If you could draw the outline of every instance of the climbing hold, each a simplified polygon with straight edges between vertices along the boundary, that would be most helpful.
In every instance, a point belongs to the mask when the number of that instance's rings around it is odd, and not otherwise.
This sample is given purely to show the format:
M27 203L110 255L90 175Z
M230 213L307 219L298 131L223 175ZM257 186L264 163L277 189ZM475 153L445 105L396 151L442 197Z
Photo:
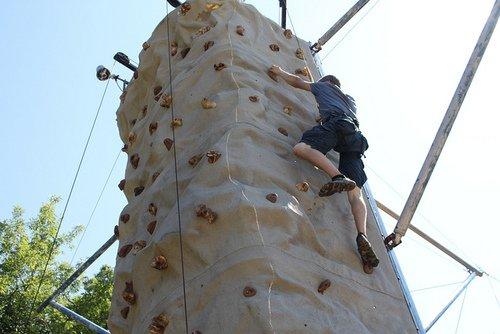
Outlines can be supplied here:
M138 119L133 119L133 121L132 119L130 123L132 127L136 124L137 120Z
M155 204L154 203L150 203L148 207L148 211L152 216L156 216L158 210Z
M120 221L124 223L124 224L128 222L130 218L130 215L128 214L122 214L120 217Z
M126 307L121 309L120 312L121 316L125 319L127 319L130 308L129 306Z
M120 95L119 100L120 98L120 103L123 103L124 102L126 97L127 92L126 90Z
M283 112L286 114L291 115L292 109L294 109L290 106L284 106L283 108Z
M276 44L271 44L269 45L270 49L274 52L276 52L280 51L280 47Z
M150 135L151 135L156 131L158 127L158 123L156 122L152 122L154 123L150 123L149 127L149 131Z
M118 225L115 225L114 230L114 234L118 239L119 237L119 229Z
M284 35L287 39L291 39L293 36L293 34L291 30L289 29L285 29L283 33Z
M173 144L174 143L172 139L168 138L166 138L163 142L169 152Z
M299 191L306 192L308 191L310 186L308 182L304 181L302 182L301 182L297 184L296 183L296 187Z
M181 53L181 57L184 59L186 57L190 50L190 48L186 48L182 50Z
M119 257L123 258L132 250L133 246L132 244L128 244L123 246L122 246L119 251L118 254Z
M163 334L165 330L169 323L169 321L166 315L164 314L160 314L152 319L152 321L148 328L149 332L149 334Z
M251 297L255 296L256 294L256 290L252 287L246 286L243 291L243 295L248 298Z
M150 222L147 226L147 230L150 234L154 234L153 233L156 227L157 221L154 221Z
M181 15L186 15L186 14L191 8L191 4L188 2L184 2L181 6L180 11Z
M307 67L303 67L305 68L300 68L295 71L295 74L301 75L306 77L310 78L310 73Z
M206 6L206 11L212 11L216 10L222 6L223 4L219 2L217 3L207 3Z
M153 92L154 92L154 96L159 95L157 94L161 93L162 89L162 86L155 86Z
M130 158L130 162L133 168L136 169L137 169L140 159L139 155L136 153L137 154L133 154Z
M245 32L245 28L243 26L239 25L236 28L236 33L241 36L244 36Z
M140 251L146 246L146 241L144 240L138 240L140 241L136 241L134 244L132 253L135 255Z
M146 116L148 110L148 106L146 105L144 105L141 111L141 114L143 118Z
M130 132L127 139L128 139L129 143L132 144L134 143L137 137L135 133L136 132Z
M159 270L163 270L167 268L168 266L167 260L164 256L160 255L159 255L155 257L154 256L152 263L151 262L151 267L152 267Z
M203 27L199 29L198 30L195 34L194 38L198 37L206 33L211 30L212 27L210 26L206 26L204 27Z
M128 303L132 305L135 304L136 300L136 296L133 289L133 282L131 281L126 281L125 284L126 286L122 294L123 299Z
M137 196L141 194L144 190L145 189L144 186L139 186L135 188L134 189L134 195Z
M253 96L249 96L249 100L252 102L257 102L259 101L259 97L255 95Z
M214 41L209 41L205 43L204 46L204 51L206 51L214 45Z
M139 75L138 70L135 70L133 74L133 78L136 79L138 79Z
M216 213L209 208L204 204L200 204L202 205L197 206L195 212L196 210L196 213L197 217L201 217L207 220L208 223L210 224L214 223L217 218L218 217Z
M269 193L271 194L266 195L266 199L272 203L276 203L278 198L278 195L274 193Z
M122 179L118 185L119 188L122 192L124 189L126 184L126 180L124 179Z
M154 183L157 178L160 174L161 173L160 171L156 171L155 174L154 172L151 178L152 179L152 183Z
M181 118L174 118L174 119L171 123L171 128L174 129L174 128L182 126L183 122Z
M146 51L150 46L151 45L147 42L144 42L142 45L143 50Z
M220 71L225 68L228 67L223 63L217 63L219 64L214 64L214 67L215 71Z
M188 162L193 168L200 162L204 155L205 154L199 154L190 158Z
M302 60L306 59L305 58L303 50L300 48L298 48L295 53L296 57Z
M177 42L174 41L170 43L170 54L172 57L176 55L178 50L178 46Z
M281 127L277 129L279 130L278 131L285 136L288 136L288 132L285 128Z
M124 144L124 145L121 150L123 152L127 152L128 148L128 144Z
M212 101L207 98L203 98L201 104L204 109L211 109L216 107L217 106L216 102Z
M172 103L172 95L162 94L161 99L160 106L166 108L170 108L170 107Z
M321 124L322 120L322 119L321 115L319 115L315 117L315 121L320 124Z
M275 81L278 82L278 76L272 72L271 72L270 68L267 73L270 78Z
M211 150L207 152L206 155L208 159L208 162L212 164L214 163L220 158L221 154L220 152L213 150Z
M324 291L328 289L331 285L331 281L329 279L325 279L327 280L322 281L319 286L317 291L322 294L324 293Z

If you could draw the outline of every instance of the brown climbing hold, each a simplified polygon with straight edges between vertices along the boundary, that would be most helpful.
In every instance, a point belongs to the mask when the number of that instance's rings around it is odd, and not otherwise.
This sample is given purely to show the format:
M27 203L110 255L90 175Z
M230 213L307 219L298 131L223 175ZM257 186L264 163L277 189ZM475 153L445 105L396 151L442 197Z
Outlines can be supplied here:
M143 249L146 245L146 241L144 240L138 240L140 241L136 241L133 246L133 251L131 252L135 255L136 254Z
M164 314L160 314L152 319L152 323L149 325L148 330L149 330L149 334L163 334L165 330L169 323L169 321L166 315Z
M195 211L197 216L206 219L209 224L210 224L214 223L218 216L217 215L214 211L209 208L204 204L200 204L202 205L197 206Z
M130 215L128 214L122 214L120 217L120 221L125 224L129 221L130 217Z
M126 180L124 179L122 179L118 185L119 188L122 192L124 189L126 184Z
M154 221L150 222L147 226L147 230L150 234L154 234L153 233L156 227L157 223L157 221Z
M288 132L285 128L281 127L277 129L279 130L278 131L285 136L288 136Z
M122 293L122 298L128 303L132 305L135 304L136 300L136 296L133 289L133 282L131 281L126 281L125 284L126 286L123 292Z
M211 30L212 27L211 26L201 27L195 34L195 37L197 37L201 36Z
M133 154L130 158L130 162L133 168L136 169L137 169L140 159L139 155L136 153L137 154Z
M138 119L133 119L133 121L132 119L130 123L132 127L136 124L137 120Z
M141 110L141 114L143 118L146 116L148 110L148 106L146 105L145 104Z
M167 94L162 94L161 99L160 106L166 108L170 108L170 107L172 103L172 96Z
M295 53L296 57L302 60L306 59L305 58L303 50L300 48L298 48Z
M222 71L220 70L224 69L228 67L223 63L217 63L219 64L214 64L214 67L215 71Z
M186 15L187 13L191 8L191 4L188 2L184 2L181 6L180 11L181 15Z
M119 229L118 225L115 225L114 230L114 234L118 239L119 237Z
M324 293L324 291L328 289L331 285L331 281L329 279L325 279L327 280L322 281L319 286L317 291L322 294Z
M171 148L172 148L173 144L174 143L172 139L168 138L166 138L163 142L169 152Z
M298 69L295 72L295 74L304 76L310 78L310 74L308 68L306 67Z
M284 106L283 108L283 112L286 114L291 115L292 109L294 109L290 106Z
M270 49L274 52L276 52L280 51L280 49L279 45L275 44L271 44L269 45Z
M252 102L257 102L261 99L257 96L255 95L253 96L249 96L249 100Z
M160 86L158 86L154 88L154 99L155 101L159 101L159 100L162 95L162 87Z
M243 291L243 295L248 298L251 297L255 296L256 294L256 290L252 287L246 286Z
M214 41L209 41L205 43L204 46L204 51L206 51L214 45Z
M132 250L133 246L132 244L128 244L121 247L118 253L118 256L122 258L123 258Z
M145 187L143 186L139 186L135 188L134 189L134 195L137 196L138 196L144 191Z
M207 3L205 7L206 7L206 11L212 11L216 10L222 6L223 4L219 2L220 3Z
M152 216L156 216L158 210L155 204L154 203L150 203L148 207L148 211Z
M156 171L155 174L154 172L151 178L152 179L152 183L154 183L157 178L160 174L161 173L160 171Z
M174 119L171 123L171 127L172 129L182 126L183 123L182 118L174 118Z
M245 32L245 28L243 26L239 25L236 28L236 33L241 36L244 36Z
M120 313L123 318L126 319L127 319L130 308L129 306L126 307L121 309Z
M217 151L213 150L211 150L207 152L206 155L208 159L208 162L212 164L216 162L221 157L221 153Z
M176 55L178 50L178 46L176 41L170 43L170 53L172 57Z
M278 82L278 76L272 72L271 72L270 68L267 73L270 78L275 81Z
M291 39L293 36L293 34L291 30L289 29L285 29L283 33L284 35L287 39Z
M278 195L274 193L269 193L271 194L266 195L266 199L272 203L276 203L278 198Z
M121 150L123 152L127 152L128 148L128 144L124 144L124 145Z
M130 132L127 139L128 139L129 143L132 144L134 143L137 137L135 133L136 132Z
M146 51L150 46L151 45L147 42L144 42L142 45L143 50Z
M181 57L184 59L186 57L190 50L190 48L186 48L182 50L181 53Z
M150 123L149 127L149 131L150 135L151 135L156 131L158 127L158 123L156 122L152 122L154 123Z
M138 70L135 70L133 74L133 78L136 79L138 79L139 75Z
M205 154L199 154L190 158L188 162L193 168L201 161L204 155Z
M160 255L159 255L155 257L154 257L152 262L150 266L158 270L163 270L167 268L168 266L167 260L164 256Z
M212 109L216 107L217 106L216 102L212 101L207 98L203 98L201 104L204 109Z
M296 187L299 191L306 192L309 190L310 186L308 182L304 181L302 182L301 182L297 184L296 183Z

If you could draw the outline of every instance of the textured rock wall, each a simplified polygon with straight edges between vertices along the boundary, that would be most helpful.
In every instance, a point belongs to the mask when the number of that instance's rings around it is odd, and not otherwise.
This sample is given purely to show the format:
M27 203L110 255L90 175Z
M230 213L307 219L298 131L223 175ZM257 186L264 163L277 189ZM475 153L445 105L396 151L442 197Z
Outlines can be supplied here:
M295 36L290 36L251 6L235 1L210 2L198 0L171 13L169 19L171 42L169 46L166 18L159 24L141 51L139 69L128 89L117 112L119 131L129 157L125 178L120 185L128 199L119 222L119 250L115 270L115 285L109 322L112 333L183 333L185 324L180 252L174 154L174 128L186 284L187 314L190 333L405 333L414 332L408 311L371 217L368 232L381 259L381 264L372 276L364 274L355 247L355 229L345 193L326 198L317 197L318 190L327 179L324 174L293 156L292 147L300 138L302 132L314 125L317 110L313 95L271 80L265 72L273 62L292 72L309 64L313 77L317 77L309 51L302 61ZM302 50L308 50L308 44L300 40ZM173 83L173 93L170 97L170 78ZM172 122L172 109L176 120Z

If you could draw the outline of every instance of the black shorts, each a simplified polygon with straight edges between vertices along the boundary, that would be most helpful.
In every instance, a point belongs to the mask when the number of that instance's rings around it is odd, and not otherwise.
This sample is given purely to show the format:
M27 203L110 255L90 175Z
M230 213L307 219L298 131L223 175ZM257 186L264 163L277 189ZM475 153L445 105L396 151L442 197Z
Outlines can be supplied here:
M337 133L330 126L318 125L304 132L300 141L319 151L325 155L337 145L338 141ZM364 170L364 165L361 158L362 154L355 152L341 152L339 162L339 171L346 176L356 182L357 186L361 188L367 180L367 176Z

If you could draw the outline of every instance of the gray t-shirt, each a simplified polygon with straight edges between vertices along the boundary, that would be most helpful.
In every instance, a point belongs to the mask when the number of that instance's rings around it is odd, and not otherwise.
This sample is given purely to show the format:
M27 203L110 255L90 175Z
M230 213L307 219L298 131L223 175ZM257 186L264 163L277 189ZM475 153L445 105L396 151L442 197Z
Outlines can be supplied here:
M344 93L336 86L327 82L317 82L311 84L311 91L314 95L318 104L319 112L322 118L325 119L332 115L334 116L341 115L344 113L352 118L356 118L355 114L357 108L354 99L350 96Z

